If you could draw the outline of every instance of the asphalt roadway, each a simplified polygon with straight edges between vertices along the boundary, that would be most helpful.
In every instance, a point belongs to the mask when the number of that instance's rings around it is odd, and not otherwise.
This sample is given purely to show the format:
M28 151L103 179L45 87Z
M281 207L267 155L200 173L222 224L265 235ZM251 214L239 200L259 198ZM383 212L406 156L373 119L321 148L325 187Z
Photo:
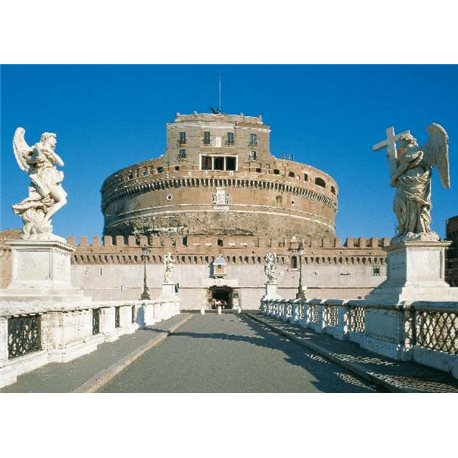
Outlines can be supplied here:
M264 325L245 316L231 313L215 314L210 312L204 316L197 314L160 344L145 353L100 390L100 392L175 393L199 393L221 392L225 393L280 392L294 393L305 392L377 392L378 388L358 378L338 365L331 362L302 346L272 331Z

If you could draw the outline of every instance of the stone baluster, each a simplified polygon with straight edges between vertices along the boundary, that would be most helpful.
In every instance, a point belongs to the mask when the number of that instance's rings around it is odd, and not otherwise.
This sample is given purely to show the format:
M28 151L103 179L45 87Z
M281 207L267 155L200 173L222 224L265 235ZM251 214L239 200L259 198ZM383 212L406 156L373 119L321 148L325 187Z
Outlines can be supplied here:
M130 305L125 305L120 307L120 326L121 328L126 327L131 327L132 325L132 306Z
M348 334L350 330L350 308L344 300L341 304L337 305L338 309L337 315L338 319L337 329L335 331L334 337L340 340L348 339Z
M298 323L301 327L305 328L307 327L308 311L307 301L303 299L300 299L301 314L301 318L299 319Z
M297 316L298 310L297 312L298 307L295 301L291 304L291 313L290 322L293 323L297 321Z
M8 360L8 319L5 317L0 317L0 368L4 367Z
M100 309L100 333L105 335L107 341L113 341L117 339L115 327L115 307L104 307Z
M312 326L313 318L313 308L314 306L309 302L307 302L306 305L306 311L305 315L306 327L310 328Z
M7 366L8 360L8 318L4 317L0 317L0 388L15 383L17 380L17 371L12 368Z

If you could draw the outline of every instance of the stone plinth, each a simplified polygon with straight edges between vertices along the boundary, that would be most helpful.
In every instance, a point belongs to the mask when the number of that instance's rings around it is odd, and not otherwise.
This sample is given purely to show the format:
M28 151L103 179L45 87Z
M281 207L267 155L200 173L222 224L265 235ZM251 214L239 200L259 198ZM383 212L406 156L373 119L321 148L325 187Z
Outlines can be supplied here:
M277 292L278 283L274 282L270 283L265 283L266 289L266 294L263 298L263 300L270 300L281 299L281 297Z
M176 299L177 295L175 289L175 283L163 283L162 285L162 289L160 297L160 299Z
M445 281L445 251L451 242L417 241L404 241L388 247L388 261L387 280L369 294L365 299L371 303L388 304L397 304L403 301L415 301L419 300L436 301L458 300L458 288L451 288Z
M76 248L61 241L48 241L17 240L9 242L12 252L12 274L11 281L8 287L0 293L0 300L8 302L12 301L16 302L40 300L63 302L86 302L90 299L83 296L83 291L75 289L71 282L71 256Z

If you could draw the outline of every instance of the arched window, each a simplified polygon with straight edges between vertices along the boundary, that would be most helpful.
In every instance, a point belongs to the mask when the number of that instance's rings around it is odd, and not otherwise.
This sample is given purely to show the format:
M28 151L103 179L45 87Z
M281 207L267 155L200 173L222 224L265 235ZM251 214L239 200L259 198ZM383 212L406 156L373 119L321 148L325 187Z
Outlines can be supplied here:
M322 178L318 177L315 180L315 184L324 188L326 188L326 184L324 180Z

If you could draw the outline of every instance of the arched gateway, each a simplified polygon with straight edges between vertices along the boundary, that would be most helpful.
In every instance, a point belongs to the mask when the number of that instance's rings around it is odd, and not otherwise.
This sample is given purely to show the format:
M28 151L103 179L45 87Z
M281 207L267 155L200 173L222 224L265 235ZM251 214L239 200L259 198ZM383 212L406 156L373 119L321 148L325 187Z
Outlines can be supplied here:
M211 308L216 309L219 305L224 309L233 309L233 295L234 291L232 287L226 286L213 286L208 289L209 303Z

